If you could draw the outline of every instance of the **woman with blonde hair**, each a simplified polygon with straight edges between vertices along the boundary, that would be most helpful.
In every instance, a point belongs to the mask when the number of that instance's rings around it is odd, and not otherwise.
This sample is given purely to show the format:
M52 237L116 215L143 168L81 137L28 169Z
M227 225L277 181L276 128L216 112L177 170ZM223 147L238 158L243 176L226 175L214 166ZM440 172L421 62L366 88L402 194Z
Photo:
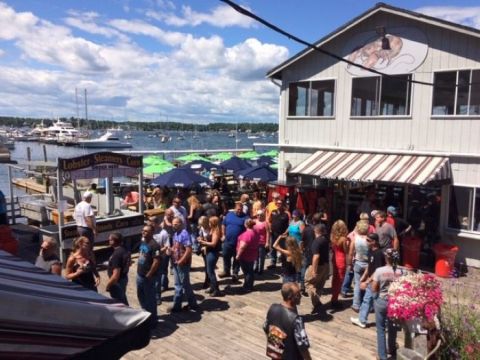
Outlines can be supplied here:
M159 187L155 187L153 191L149 200L149 205L154 209L159 209L166 210L168 207L168 199L165 197L163 189Z
M347 245L348 241L347 237L348 233L348 229L344 221L338 219L333 225L331 230L330 239L333 253L332 262L333 277L332 278L332 288L331 307L334 309L341 309L341 304L338 300L342 284L343 283L346 271L346 255L348 251Z
M294 237L282 235L278 237L272 247L283 255L284 255L285 259L283 266L283 283L290 282L296 282L298 277L297 275L299 271L300 272L302 264L302 254L301 250L297 241ZM283 239L286 247L283 247L281 243Z
M91 290L97 291L97 287L100 282L100 277L97 271L93 253L90 246L90 242L87 237L81 236L74 240L72 251L67 261L65 275L66 279L70 280Z
M347 262L347 268L353 269L354 277L354 292L352 308L355 312L359 312L362 301L362 295L360 287L360 280L368 264L368 247L367 238L369 223L363 220L359 220L356 224L354 231L349 235L351 239L348 251Z
M213 297L221 296L215 271L217 261L219 257L219 253L221 249L221 245L222 231L219 217L213 216L208 219L208 230L203 237L199 237L199 243L206 248L206 253L206 268L210 284L210 288L207 292Z

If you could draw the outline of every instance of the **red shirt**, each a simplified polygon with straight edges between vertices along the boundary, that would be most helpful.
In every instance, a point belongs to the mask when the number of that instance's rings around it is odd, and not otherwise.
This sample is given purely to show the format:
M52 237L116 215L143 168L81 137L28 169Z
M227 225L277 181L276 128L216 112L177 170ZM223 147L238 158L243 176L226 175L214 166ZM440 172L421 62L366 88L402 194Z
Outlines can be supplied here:
M237 245L237 255L239 252L240 247L246 245L246 247L241 254L240 260L247 262L254 262L258 257L258 250L259 238L257 233L252 229L248 229L240 235L239 234Z
M388 214L386 218L386 222L393 226L394 228L395 226L395 221L394 217Z

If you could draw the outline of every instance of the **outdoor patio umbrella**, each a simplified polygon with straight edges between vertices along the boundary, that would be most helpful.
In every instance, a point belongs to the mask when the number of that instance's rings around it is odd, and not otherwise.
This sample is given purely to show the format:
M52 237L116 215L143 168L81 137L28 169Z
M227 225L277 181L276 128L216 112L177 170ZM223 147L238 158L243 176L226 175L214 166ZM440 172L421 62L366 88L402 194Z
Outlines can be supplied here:
M199 175L190 169L179 168L175 168L155 178L151 181L151 185L156 186L180 188L204 187L210 185L211 181L203 176Z
M238 157L235 156L230 159L220 163L220 165L225 171L230 172L237 172L244 169L251 168L251 164L247 161Z
M260 154L255 151L250 151L243 153L237 156L240 157L238 158L250 160L255 159L261 156L260 155Z
M143 173L147 175L158 174L162 174L173 169L174 168L173 164L172 164L167 161L164 161L166 162L152 164L148 166L143 169Z
M190 154L184 155L177 158L176 159L176 160L184 162L190 162L200 160L207 161L209 160L196 153L192 153Z
M216 153L209 156L210 161L211 160L218 161L224 161L228 160L233 157L232 153L228 152L219 152L221 153Z
M240 178L244 178L249 179L256 181L260 181L267 182L276 180L278 176L276 171L272 170L269 166L261 165L242 170L237 172L237 176Z
M271 150L269 151L261 154L261 156L277 157L279 153L278 154L278 150Z
M276 159L275 159L269 156L260 156L260 157L256 159L257 166L258 165L270 165L274 164Z
M215 164L211 162L202 160L196 160L191 162L190 162L180 167L181 168L190 169L194 171L201 171L205 170L209 171L212 169L220 169L220 165Z
M156 163L160 161L164 161L160 156L156 155L148 155L143 157L143 164L146 165L150 165Z

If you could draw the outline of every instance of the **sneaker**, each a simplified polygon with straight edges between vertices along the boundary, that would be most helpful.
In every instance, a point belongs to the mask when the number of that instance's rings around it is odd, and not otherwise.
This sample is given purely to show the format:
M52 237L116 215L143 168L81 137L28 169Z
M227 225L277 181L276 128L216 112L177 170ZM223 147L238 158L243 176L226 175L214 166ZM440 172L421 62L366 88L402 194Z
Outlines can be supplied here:
M331 302L330 307L333 310L343 310L343 308L344 308L342 303L338 301L334 301L336 302Z
M218 290L214 290L214 291L210 293L210 297L220 297L224 295Z
M229 274L231 273L222 272L218 274L219 279L220 278L224 278L232 276Z
M359 319L360 318L355 317L351 317L350 319L352 323L353 324L359 326L361 328L366 328L366 324L362 323Z
M182 309L180 308L176 308L172 306L170 306L166 309L167 313L177 313L182 311Z
M185 311L199 311L200 307L197 305L192 306L188 305L184 305L186 306L183 306L182 310Z

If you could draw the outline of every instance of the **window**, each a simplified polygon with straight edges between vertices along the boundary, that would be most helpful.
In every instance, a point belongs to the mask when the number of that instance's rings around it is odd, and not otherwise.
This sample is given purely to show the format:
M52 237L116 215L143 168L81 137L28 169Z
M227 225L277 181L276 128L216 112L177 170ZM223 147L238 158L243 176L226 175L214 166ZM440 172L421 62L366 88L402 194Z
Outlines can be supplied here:
M434 74L433 100L432 115L464 115L469 116L476 115L480 115L480 70L462 70L458 71L439 72Z
M301 82L291 83L289 86L289 105L288 116L312 116L334 116L334 96L335 80L322 80L324 81Z
M351 116L402 116L410 114L411 88L411 84L409 81L412 75L398 75L389 77L374 77L354 78L352 81L352 93Z
M480 232L480 188L461 187L457 186L451 186L450 189L448 223L448 227L456 229L471 231Z

